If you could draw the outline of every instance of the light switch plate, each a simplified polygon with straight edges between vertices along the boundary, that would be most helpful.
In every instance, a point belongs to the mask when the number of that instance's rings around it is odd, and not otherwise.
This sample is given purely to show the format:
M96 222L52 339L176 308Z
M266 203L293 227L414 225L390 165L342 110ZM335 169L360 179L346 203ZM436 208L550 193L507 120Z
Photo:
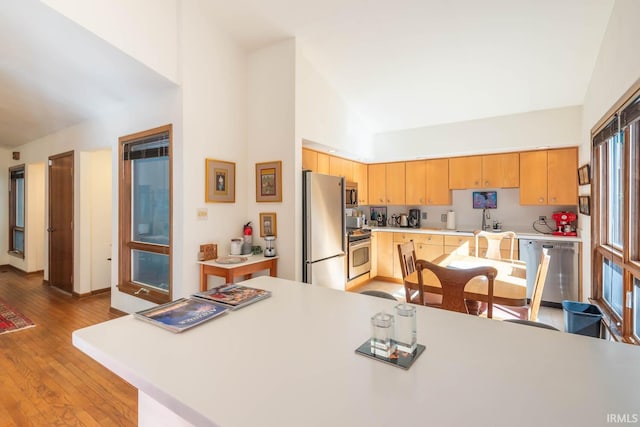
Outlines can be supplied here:
M198 208L197 211L197 219L200 220L207 220L208 218L208 209L206 208Z
M421 215L422 216L422 220L427 220L427 212L422 212Z

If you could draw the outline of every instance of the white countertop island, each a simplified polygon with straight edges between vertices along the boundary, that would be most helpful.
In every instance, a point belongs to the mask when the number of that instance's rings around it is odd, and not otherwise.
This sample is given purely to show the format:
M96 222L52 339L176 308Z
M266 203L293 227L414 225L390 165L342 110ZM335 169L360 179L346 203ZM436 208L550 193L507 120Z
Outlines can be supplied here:
M73 345L139 389L139 425L254 426L464 426L533 426L606 425L610 414L640 414L640 347L622 344L454 313L426 307L418 307L418 342L426 346L426 350L407 371L358 355L353 351L370 337L369 318L379 310L393 311L394 301L324 288L263 276L243 283L272 291L272 297L214 319L178 335L128 316L74 331Z

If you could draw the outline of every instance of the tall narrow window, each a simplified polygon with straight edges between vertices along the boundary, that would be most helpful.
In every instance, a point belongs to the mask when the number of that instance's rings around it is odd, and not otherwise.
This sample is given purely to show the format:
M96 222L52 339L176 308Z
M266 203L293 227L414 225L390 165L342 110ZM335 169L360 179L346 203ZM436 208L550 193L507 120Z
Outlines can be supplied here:
M9 213L9 252L10 254L24 258L25 242L25 166L21 165L9 169L10 178Z
M119 290L158 303L171 301L171 134L171 125L120 138L120 225Z
M608 181L609 185L608 192L608 214L609 222L608 243L618 249L622 249L622 229L624 217L623 206L624 199L623 178L623 133L618 131L608 142Z

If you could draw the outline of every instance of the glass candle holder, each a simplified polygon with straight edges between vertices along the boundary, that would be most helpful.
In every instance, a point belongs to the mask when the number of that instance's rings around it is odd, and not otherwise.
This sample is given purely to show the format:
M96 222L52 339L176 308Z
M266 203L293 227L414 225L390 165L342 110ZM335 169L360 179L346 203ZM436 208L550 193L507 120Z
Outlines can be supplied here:
M410 304L402 303L395 306L395 324L394 339L398 350L401 351L411 353L417 348L416 327L416 308Z
M371 319L371 339L370 341L371 351L374 355L389 358L395 350L395 346L393 338L394 328L394 316L390 314L382 312L378 312Z

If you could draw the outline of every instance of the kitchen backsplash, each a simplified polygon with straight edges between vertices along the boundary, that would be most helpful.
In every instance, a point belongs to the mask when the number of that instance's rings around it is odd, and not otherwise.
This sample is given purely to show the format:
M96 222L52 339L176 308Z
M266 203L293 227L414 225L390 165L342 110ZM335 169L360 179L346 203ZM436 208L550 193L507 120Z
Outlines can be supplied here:
M519 189L497 189L497 209L487 210L491 218L487 220L487 224L492 224L494 220L502 223L502 230L533 231L533 223L538 220L539 216L547 216L549 226L553 227L556 223L550 218L553 213L559 211L567 211L577 212L576 206L522 206L519 202ZM406 213L412 208L419 208L422 214L427 213L427 220L421 219L421 227L445 228L446 223L440 220L450 210L455 211L456 221L456 230L472 230L481 228L482 218L482 209L472 209L472 193L479 190L452 190L452 197L453 204L449 206L387 206L387 215ZM366 218L370 218L370 206L361 206L357 209L364 212ZM551 232L542 225L537 225L538 231Z

